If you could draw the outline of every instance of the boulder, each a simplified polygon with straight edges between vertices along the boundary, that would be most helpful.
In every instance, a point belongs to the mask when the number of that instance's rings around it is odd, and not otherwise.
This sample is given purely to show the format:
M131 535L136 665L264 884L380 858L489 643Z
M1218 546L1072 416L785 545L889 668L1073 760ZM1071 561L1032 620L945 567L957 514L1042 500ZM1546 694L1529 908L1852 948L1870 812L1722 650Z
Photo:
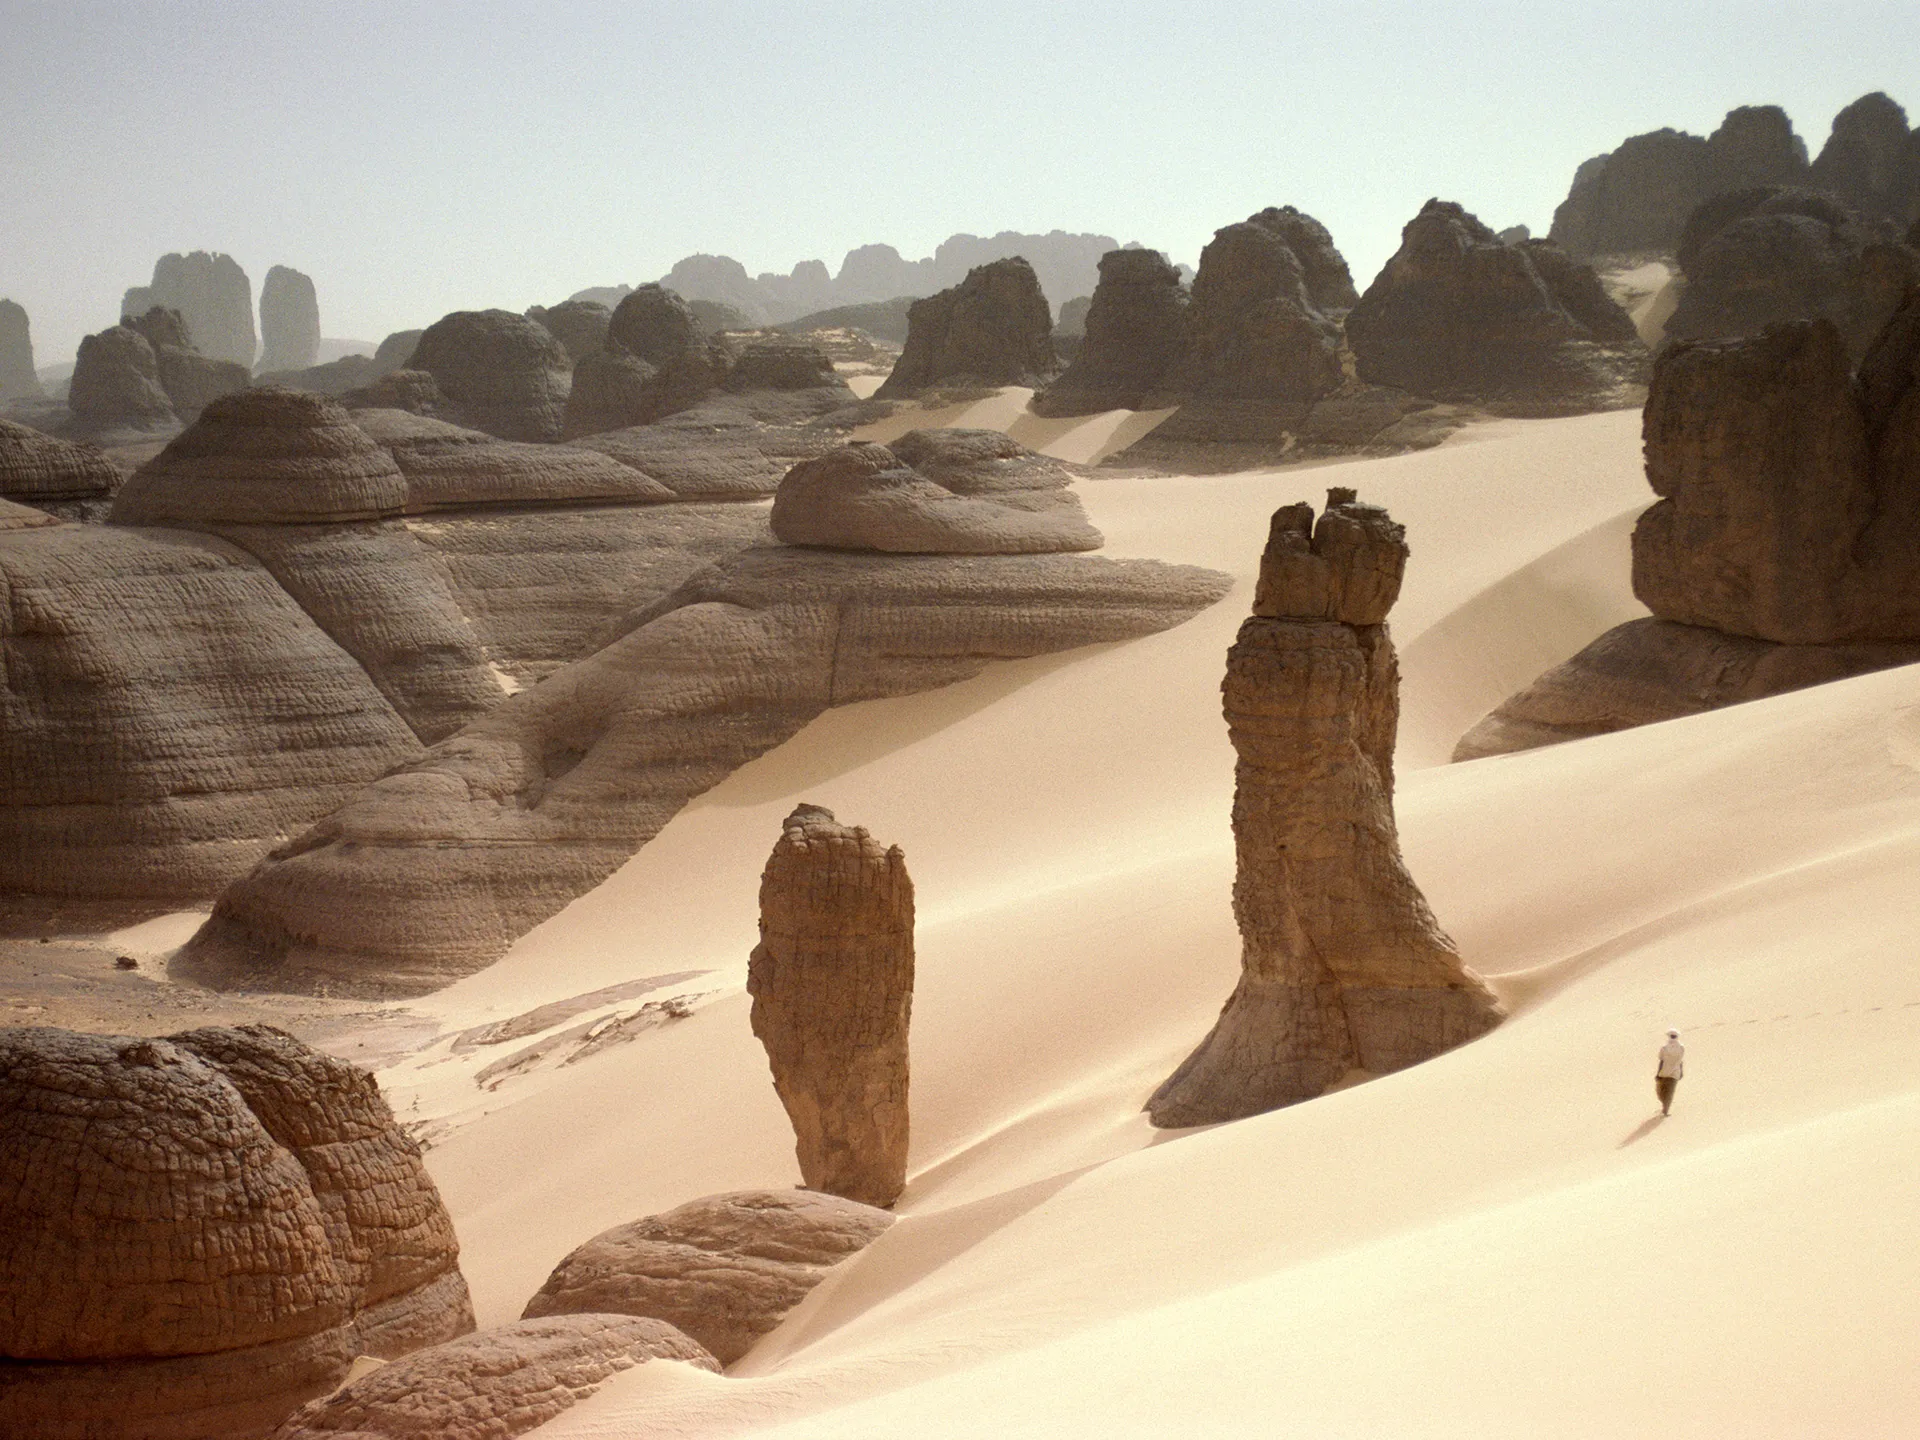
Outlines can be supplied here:
M1916 148L1904 108L1882 92L1872 92L1836 113L1828 140L1810 169L1810 184L1839 196L1858 211L1905 225L1915 218L1915 205L1920 203L1920 148Z
M1227 577L1195 568L1067 555L903 556L807 550L775 545L732 554L606 627L598 649L507 700L418 763L385 777L227 890L175 969L218 985L386 994L423 993L489 965L511 941L614 872L687 802L833 705L933 688L979 673L989 662L1151 634L1179 623L1225 594Z
M733 1364L824 1279L829 1270L865 1248L894 1222L886 1210L828 1193L798 1189L737 1191L705 1197L660 1214L611 1228L569 1252L525 1308L524 1319L572 1313L624 1314L664 1320L707 1349L723 1365Z
M63 523L63 519L46 509L20 504L10 500L0 499L0 533L34 529Z
M508 1440L536 1429L589 1395L614 1374L653 1360L677 1361L715 1372L719 1364L695 1342L663 1322L616 1315L566 1315L516 1322L434 1346L377 1369L297 1412L273 1433L272 1440Z
M1223 689L1229 732L1237 754L1233 823L1237 860L1233 907L1243 940L1243 976L1211 1033L1147 1101L1152 1123L1165 1128L1223 1122L1313 1098L1359 1071L1373 1077L1417 1063L1483 1033L1502 1018L1502 1006L1441 931L1400 857L1393 808L1393 754L1398 714L1398 667L1386 623L1407 559L1404 531L1379 508L1358 503L1351 491L1334 490L1317 524L1307 503L1283 507L1274 517L1252 609L1231 650Z
M824 808L802 804L788 816L761 879L760 941L748 961L752 1029L767 1050L775 1088L794 1126L800 1170L806 1187L881 1208L892 1206L905 1186L909 1131L908 1035L914 975L913 890L899 846L881 847L864 828L843 826Z
M1189 338L1188 296L1176 268L1159 252L1141 249L1112 250L1100 261L1100 280L1085 312L1084 341L1070 366L1032 402L1036 413L1051 416L1090 414L1118 408L1139 409L1170 368L1182 358ZM1062 326L1068 321L1063 307Z
M451 1224L413 1143L396 1125L371 1076L268 1027L197 1031L163 1040L84 1034L47 1028L0 1031L0 1281L0 1432L49 1440L120 1433L155 1440L255 1437L343 1378L355 1354L394 1356L471 1331L474 1322Z
M29 320L26 310L12 300L0 298L0 402L22 399L39 399L44 393L35 370Z
M603 348L612 314L608 307L592 301L568 300L550 308L535 306L526 315L547 329L561 344L574 363Z
M1085 516L1064 469L996 431L914 431L891 447L860 441L794 466L780 483L770 519L774 535L786 544L899 553L946 554L1013 554L1097 549L1104 542ZM909 457L924 459L928 469L917 468Z
M1880 331L1910 284L1920 282L1920 253L1904 244L1892 223L1863 216L1828 193L1784 187L1764 187L1720 194L1696 208L1681 237L1679 256L1687 283L1665 327L1669 338L1716 339L1755 334L1769 324L1824 316L1838 326L1856 360Z
M379 364L369 355L350 354L328 362L299 369L267 370L263 367L256 375L255 382L262 385L275 385L341 397L379 381L383 373Z
M151 285L128 290L122 304L122 316L140 316L155 306L178 311L202 354L211 359L241 365L250 375L259 349L255 331L251 283L243 270L229 254L198 251L188 254L169 254L157 260Z
M566 435L574 437L650 423L693 405L724 381L731 361L724 348L708 339L684 298L656 283L639 287L622 299L610 318L603 350L583 357L575 370L574 385L578 395L568 401Z
M1361 380L1441 398L1491 403L1514 413L1547 414L1620 407L1639 398L1634 383L1643 377L1644 351L1630 317L1606 295L1595 273L1546 241L1508 245L1458 204L1431 199L1403 230L1403 243L1347 318L1346 330Z
M431 373L455 413L448 417L506 440L551 441L559 438L571 383L572 360L558 341L538 323L503 310L453 312L423 331L406 366Z
M315 286L311 278L296 270L276 265L268 271L262 288L259 305L262 351L258 367L263 372L303 370L317 365L321 333Z
M68 405L78 430L98 433L121 429L166 432L178 429L179 422L160 380L159 364L152 345L136 330L123 324L81 339L69 392Z
M909 329L900 359L876 394L886 398L915 395L935 385L1038 385L1058 367L1051 339L1051 310L1032 268L1024 259L1014 257L975 267L958 286L914 302L909 309Z

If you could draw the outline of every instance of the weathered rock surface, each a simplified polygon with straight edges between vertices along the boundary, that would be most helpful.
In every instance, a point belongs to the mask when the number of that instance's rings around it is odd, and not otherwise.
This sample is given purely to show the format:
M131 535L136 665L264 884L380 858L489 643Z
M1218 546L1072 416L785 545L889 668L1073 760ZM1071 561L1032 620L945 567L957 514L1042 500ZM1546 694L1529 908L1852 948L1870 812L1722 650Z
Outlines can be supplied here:
M406 367L430 373L456 413L447 417L506 440L551 441L559 438L571 386L572 360L560 343L539 323L503 310L452 312L421 333Z
M21 504L10 500L0 499L0 532L25 530L63 523L63 519L45 509Z
M374 378L363 386L340 393L341 403L350 410L373 409L391 409L419 415L435 416L452 408L432 375L424 370L398 369Z
M266 851L342 803L359 786L422 752L418 740L356 661L321 631L253 557L215 537L89 525L62 525L0 536L0 652L6 660L0 695L0 888L56 895L205 898L251 868Z
M425 330L409 329L390 333L376 348L374 360L389 371L418 368L412 365L412 357Z
M770 519L774 536L789 545L926 554L1015 554L1098 549L1103 539L1086 518L1064 469L995 431L915 431L894 448L860 441L794 467L781 480ZM924 456L928 470L917 469L905 455Z
M1090 414L1117 408L1138 409L1168 370L1182 358L1189 340L1188 297L1177 269L1156 250L1114 250L1100 260L1100 281L1085 311L1084 339L1071 365L1032 402L1036 413L1052 416ZM1069 323L1063 308L1062 325Z
M959 285L914 302L909 308L909 327L901 357L876 394L886 398L915 395L937 384L1002 385L1039 385L1059 367L1051 339L1052 313L1031 265L1017 256L975 267Z
M1376 1076L1417 1063L1483 1033L1503 1017L1500 1005L1442 932L1401 861L1394 818L1392 758L1398 715L1398 668L1385 620L1398 594L1407 554L1403 530L1382 511L1336 489L1316 526L1310 504L1283 507L1274 517L1252 611L1229 654L1223 691L1230 734L1238 756L1233 820L1237 857L1233 908L1243 936L1243 976L1212 1032L1147 1102L1153 1124L1168 1127L1222 1122L1313 1098L1357 1069Z
M124 428L138 431L169 432L180 424L161 382L157 357L147 338L124 323L81 339L67 401L78 431L102 433Z
M824 454L844 440L844 430L832 413L853 401L852 391L838 383L807 390L720 394L650 424L584 436L574 442L580 448L595 451L638 470L682 500L746 500L770 497L794 462Z
M200 350L208 358L238 364L251 374L258 350L251 285L243 269L229 254L198 251L186 254L171 253L157 260L151 285L127 290L122 305L122 316L138 316L157 306L180 312Z
M1916 219L1915 207L1920 204L1920 154L1902 107L1882 92L1872 92L1844 108L1835 117L1829 137L1810 170L1811 184L1835 194L1860 211L1904 224Z
M823 388L844 389L830 357L814 343L800 339L760 339L746 344L734 360L725 382L726 389L736 392L759 390L801 391Z
M38 399L44 393L35 370L29 319L23 307L8 299L0 299L0 402L22 399Z
M501 440L488 434L397 409L362 409L352 412L352 422L392 455L406 483L405 513L414 514L479 507L546 505L588 502L623 503L658 503L676 498L667 487L646 474L598 452L564 445L539 445Z
M371 1076L266 1026L197 1031L163 1040L81 1034L48 1028L0 1030L0 1350L0 1432L50 1440L116 1434L163 1440L256 1436L343 1377L354 1354L393 1356L467 1332L474 1324L451 1224L413 1143L396 1125Z
M905 1187L909 1132L909 1027L914 977L913 890L900 847L883 847L862 827L843 826L824 808L802 804L788 816L761 879L760 942L750 956L747 989L752 996L751 1027L767 1051L775 1088L794 1126L800 1171L807 1187L882 1208L892 1205Z
M1689 219L1678 250L1687 283L1665 327L1668 337L1687 339L1714 339L1756 334L1770 323L1824 317L1838 325L1856 359L1878 334L1910 285L1920 281L1920 254L1904 243L1891 222L1864 216L1824 192L1781 187L1763 187L1719 195L1701 205Z
M72 509L87 502L99 502L112 494L121 484L121 475L97 448L67 442L22 425L0 419L0 497L27 505L39 506L70 520L82 517Z
M604 346L611 318L611 309L594 301L569 300L552 307L534 307L527 312L528 317L545 327L561 344L575 363Z
M575 398L569 399L564 432L573 437L648 424L691 406L714 390L726 377L732 360L723 346L708 339L686 301L673 291L654 284L639 286L621 300L611 316L602 349L583 357L574 372Z
M1347 318L1346 330L1361 380L1445 399L1470 400L1525 414L1570 413L1637 403L1646 359L1630 317L1606 295L1595 273L1545 241L1508 245L1458 204L1431 199L1403 230L1403 243Z
M264 372L308 369L318 362L321 333L316 291L312 279L296 269L276 265L267 272L261 292L259 307L262 348L258 369Z
M217 983L419 994L488 965L513 939L606 878L692 798L834 705L944 685L980 672L991 658L1012 658L1153 633L1179 623L1224 594L1226 578L1202 569L1064 555L908 557L814 551L776 546L737 553L611 626L601 648L508 700L418 761L387 776L228 889L175 968Z
M838 1264L865 1248L894 1222L886 1210L815 1190L747 1190L714 1195L606 1231L571 1251L527 1305L524 1318L573 1313L625 1314L666 1320L728 1365L741 1358Z
M650 1360L673 1360L716 1372L720 1365L696 1343L663 1322L616 1315L565 1315L508 1324L419 1351L370 1373L332 1395L308 1404L273 1433L273 1440L507 1440L538 1428L592 1393L612 1375Z
M251 376L246 366L205 356L196 347L184 317L177 311L155 306L142 315L123 318L121 324L140 332L153 348L160 382L176 415L184 423L191 423L213 399L248 387Z

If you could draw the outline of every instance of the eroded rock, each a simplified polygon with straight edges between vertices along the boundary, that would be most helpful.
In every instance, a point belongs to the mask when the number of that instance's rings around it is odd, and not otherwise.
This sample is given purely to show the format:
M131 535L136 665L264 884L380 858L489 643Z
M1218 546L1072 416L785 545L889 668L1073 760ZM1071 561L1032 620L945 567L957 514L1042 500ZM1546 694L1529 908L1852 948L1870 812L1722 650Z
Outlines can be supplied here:
M1052 343L1052 313L1031 264L1017 256L974 267L959 285L913 302L909 309L909 329L899 362L876 393L883 398L915 395L935 385L1039 385L1059 367Z
M9 299L0 299L0 402L41 398L43 391L35 370L29 319L23 307Z
M1243 939L1243 976L1212 1032L1147 1102L1154 1125L1169 1127L1222 1122L1313 1098L1357 1070L1376 1076L1425 1060L1490 1029L1504 1012L1439 927L1401 860L1393 811L1392 757L1398 716L1398 667L1384 618L1397 596L1407 553L1403 530L1382 511L1336 489L1317 524L1307 503L1284 507L1274 515L1253 610L1230 651L1223 695L1237 762L1233 820L1237 859L1233 906Z
M406 368L429 372L462 423L510 441L551 441L560 437L571 384L572 359L546 328L525 317L497 310L452 312L421 333Z
M1032 402L1036 413L1052 416L1090 414L1117 408L1139 409L1169 370L1182 359L1189 340L1188 296L1177 269L1155 250L1114 250L1101 259L1099 283L1085 310L1084 338L1071 365ZM1062 310L1062 327L1070 323L1066 309Z
M276 265L269 270L263 283L259 305L262 351L258 367L263 372L304 370L317 365L321 335L317 296L312 279L299 271Z

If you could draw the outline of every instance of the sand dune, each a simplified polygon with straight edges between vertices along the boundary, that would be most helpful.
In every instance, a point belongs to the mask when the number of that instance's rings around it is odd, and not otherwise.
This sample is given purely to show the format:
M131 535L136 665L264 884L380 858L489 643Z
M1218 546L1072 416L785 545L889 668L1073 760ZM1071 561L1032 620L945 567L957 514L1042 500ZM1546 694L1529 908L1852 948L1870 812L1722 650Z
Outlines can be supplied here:
M705 971L657 993L700 995L691 1013L570 1065L549 1059L485 1092L472 1076L516 1047L433 1048L381 1076L401 1115L438 1121L429 1163L457 1220L481 1321L510 1318L566 1250L601 1228L714 1190L795 1180L791 1141L738 990L754 932L756 879L785 810L804 797L905 847L920 897L913 1157L899 1225L833 1277L724 1380L658 1364L629 1373L541 1435L1399 1435L1894 1434L1920 1401L1904 1341L1916 1316L1914 1129L1920 1113L1920 985L1912 965L1911 877L1920 858L1920 673L1898 670L1692 719L1465 766L1440 765L1461 727L1549 662L1636 610L1626 587L1624 533L1645 497L1632 414L1483 426L1420 456L1236 476L1088 480L1079 487L1113 554L1148 554L1227 568L1243 585L1217 609L1151 640L1008 665L942 692L838 709L701 798L610 881L525 938L501 964L419 1004L456 1029L641 975ZM1437 1061L1294 1109L1207 1131L1156 1136L1138 1113L1144 1095L1202 1034L1238 972L1226 817L1232 777L1216 689L1272 508L1339 482L1407 522L1415 555L1394 627L1406 660L1400 813L1406 857L1444 924L1517 1010L1501 1030ZM1669 1023L1688 1032L1690 1071L1671 1120L1652 1124L1651 1053ZM568 1020L632 1012L631 999Z

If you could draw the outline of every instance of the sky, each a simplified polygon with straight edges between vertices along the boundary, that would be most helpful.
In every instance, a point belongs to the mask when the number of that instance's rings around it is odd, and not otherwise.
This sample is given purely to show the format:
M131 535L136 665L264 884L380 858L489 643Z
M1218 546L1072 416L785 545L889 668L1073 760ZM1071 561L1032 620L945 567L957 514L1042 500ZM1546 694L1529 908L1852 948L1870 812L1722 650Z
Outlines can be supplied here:
M226 250L258 284L276 263L313 276L326 336L375 340L457 309L551 304L586 286L654 280L690 252L727 253L757 273L883 241L918 259L952 232L1083 230L1147 244L1191 264L1214 230L1268 205L1293 204L1327 223L1363 289L1429 195L1458 200L1496 228L1524 222L1543 234L1578 162L1661 125L1707 134L1734 104L1781 103L1816 154L1837 108L1876 88L1920 112L1920 3L1525 3L1134 3L799 3L795 0L472 3L340 0L0 0L0 294L27 307L40 365L69 361L81 335L115 321L120 295L169 250Z

